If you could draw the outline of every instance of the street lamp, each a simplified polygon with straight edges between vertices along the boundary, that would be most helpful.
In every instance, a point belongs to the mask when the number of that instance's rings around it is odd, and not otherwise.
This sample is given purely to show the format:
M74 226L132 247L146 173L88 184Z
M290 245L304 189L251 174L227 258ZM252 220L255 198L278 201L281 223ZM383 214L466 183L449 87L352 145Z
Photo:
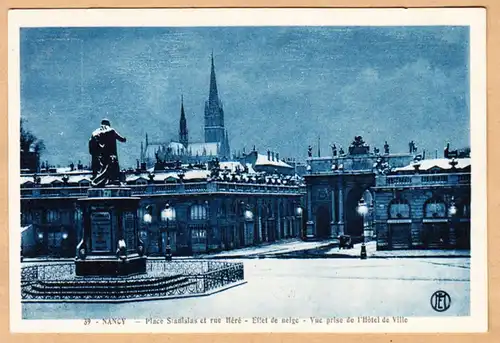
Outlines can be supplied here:
M152 207L151 205L147 205L145 210L146 210L144 215L143 217L143 221L148 225L152 223Z
M457 213L457 208L455 204L454 198L452 195L451 201L448 212L449 212L449 216L452 217L456 215Z
M298 239L302 237L302 220L303 210L301 206L297 206L295 209L295 213L297 217L297 223L295 231L295 235L299 235Z
M364 198L361 198L359 202L358 203L358 209L357 207L358 214L364 218L368 212L368 207L365 201L364 202Z
M243 241L243 245L251 244L252 240L254 239L250 238L255 236L254 231L253 218L254 220L254 214L249 205L247 205L245 210L243 212L244 224ZM244 204L242 201L242 206L244 206ZM240 241L241 243L241 238Z
M454 197L452 196L448 212L450 219L450 238L448 242L451 246L453 240L454 242L455 240L455 225L454 220L457 213L458 212L457 209L454 199Z
M362 259L366 259L367 257L365 242L365 217L368 213L369 210L367 205L363 197L362 197L358 203L357 211L360 216L362 216L363 220L363 239L361 247L361 251L360 258Z
M250 221L254 220L253 219L254 214L253 213L250 209L246 209L244 212L244 214L245 220Z
M169 221L175 219L175 210L167 203L161 213L161 220L166 223L166 230L167 242L165 252L165 258L168 262L172 259L172 255L170 243L169 228Z
M152 207L151 205L147 205L145 208L145 212L143 216L143 221L146 225L147 229L146 230L146 236L150 231L151 230L150 226L152 222Z

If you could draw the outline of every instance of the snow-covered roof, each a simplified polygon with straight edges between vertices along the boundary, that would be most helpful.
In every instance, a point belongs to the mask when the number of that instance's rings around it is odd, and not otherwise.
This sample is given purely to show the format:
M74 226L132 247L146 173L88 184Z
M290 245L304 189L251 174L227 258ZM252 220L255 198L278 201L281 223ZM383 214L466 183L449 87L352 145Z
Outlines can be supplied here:
M206 170L189 170L185 172L184 180L202 179L206 179L210 175L210 171Z
M292 168L290 165L281 160L275 160L269 159L267 155L259 154L257 155L257 159L255 163L257 165L270 165L275 166Z
M147 181L148 180L148 176L145 174L141 174L135 175L137 174L134 174L130 175L126 175L126 179L125 177L126 182L133 182L138 180L139 179L143 179Z
M83 181L87 181L90 182L91 176L91 174L84 175L80 174L74 175L68 174L69 180L68 178L68 183L78 183Z
M414 164L420 164L419 170L423 171L428 170L435 168L443 169L444 170L448 170L452 168L452 165L449 163L453 160L444 158L437 159L427 159L416 162L414 162L409 165L395 169L395 171L415 171ZM468 168L471 164L470 158L459 158L454 160L457 162L455 168L460 169Z
M224 162L220 162L219 166L221 170L225 170L226 168L232 172L236 171L237 167L238 169L239 167L240 171L244 170L244 165L241 163L237 161L228 161ZM256 173L254 169L253 168L252 164L248 163L246 163L246 167L248 168L248 173L250 174L254 174Z

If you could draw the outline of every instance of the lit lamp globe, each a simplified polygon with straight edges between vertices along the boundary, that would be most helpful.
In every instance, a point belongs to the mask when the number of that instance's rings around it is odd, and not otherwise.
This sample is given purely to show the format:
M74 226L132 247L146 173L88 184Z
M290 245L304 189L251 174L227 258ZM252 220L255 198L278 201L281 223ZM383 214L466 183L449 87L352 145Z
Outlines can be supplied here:
M357 210L359 215L364 216L368 213L368 207L366 203L363 198L359 201L359 202Z
M41 240L42 240L44 236L42 232L39 232L38 235L38 239Z
M253 213L252 211L247 209L246 211L245 209L244 215L245 219L249 221L253 220Z
M303 209L301 207L297 207L296 210L296 214L297 216L301 216L303 212Z
M152 221L152 215L148 213L144 214L143 220L145 223L150 224Z
M68 237L68 233L67 232L63 232L62 237L63 240L66 240Z
M161 217L162 221L166 221L175 219L175 213L173 209L167 204L165 208L166 209L163 209L161 213Z
M451 204L449 208L449 215L451 216L455 216L457 212L457 208L456 208L455 204Z

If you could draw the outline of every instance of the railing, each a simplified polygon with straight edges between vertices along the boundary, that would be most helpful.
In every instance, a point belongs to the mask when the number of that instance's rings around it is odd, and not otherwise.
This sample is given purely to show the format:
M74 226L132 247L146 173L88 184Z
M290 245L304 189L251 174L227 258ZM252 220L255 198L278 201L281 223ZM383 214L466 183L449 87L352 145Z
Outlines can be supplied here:
M167 298L183 295L192 295L203 294L244 280L244 270L243 263L199 260L168 261L148 260L146 267L147 274L136 275L125 278L88 277L82 278L75 277L75 263L47 264L22 267L21 272L21 280L22 298L26 300L41 300L66 301L77 300L98 301L121 300L143 300L153 297Z
M60 279L59 280L71 278L75 276L75 269L74 264L70 263L62 263L60 264L45 264L22 267L21 270L21 284L31 283L38 280L43 280L41 281L49 280Z
M271 194L275 193L296 194L301 194L301 190L299 186L295 185L246 183L230 182L214 182L210 183L206 182L189 182L187 183L165 184L137 185L127 185L126 187L131 188L133 195L140 196L146 196L150 194L185 194L208 193L224 192L235 193L267 193ZM81 197L87 195L87 187L54 187L52 188L38 187L36 188L21 188L21 198L50 198Z
M378 175L376 178L376 186L413 186L445 185L466 184L470 184L471 180L470 173L443 173L441 174L415 174L406 176L396 175Z
M395 177L388 177L387 180L387 184L390 185L407 184L411 184L412 182L412 178L409 176L399 176Z

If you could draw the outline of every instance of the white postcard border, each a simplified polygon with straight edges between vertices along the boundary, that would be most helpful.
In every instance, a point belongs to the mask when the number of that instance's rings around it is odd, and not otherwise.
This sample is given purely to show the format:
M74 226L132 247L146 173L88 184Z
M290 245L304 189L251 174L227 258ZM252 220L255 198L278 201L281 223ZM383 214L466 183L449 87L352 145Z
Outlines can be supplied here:
M179 9L35 10L14 10L9 12L9 62L8 79L9 85L8 100L9 116L8 120L9 142L9 215L10 327L12 332L31 332L84 333L113 332L128 333L147 332L188 333L205 332L210 333L233 332L393 332L405 333L422 332L486 332L488 327L487 272L486 137L486 10L481 8L450 8L446 9ZM407 26L462 25L470 27L470 95L472 168L471 205L471 248L470 297L471 309L469 317L444 317L408 318L407 324L354 324L310 325L308 318L302 318L297 325L271 324L226 324L194 325L190 324L148 325L141 321L128 320L125 325L84 325L84 320L23 320L21 315L20 268L20 237L19 233L20 193L19 144L20 92L19 29L25 27L142 26L284 26Z

